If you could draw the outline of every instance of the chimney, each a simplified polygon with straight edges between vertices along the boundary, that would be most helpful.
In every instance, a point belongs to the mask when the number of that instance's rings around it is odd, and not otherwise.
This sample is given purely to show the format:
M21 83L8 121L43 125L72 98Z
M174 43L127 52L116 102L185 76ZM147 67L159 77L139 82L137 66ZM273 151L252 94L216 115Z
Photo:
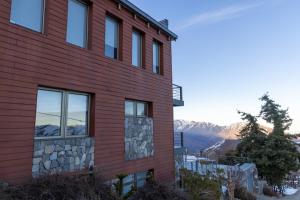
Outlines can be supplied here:
M165 19L159 22L162 26L163 25L166 29L167 27L168 29L169 23L168 19Z

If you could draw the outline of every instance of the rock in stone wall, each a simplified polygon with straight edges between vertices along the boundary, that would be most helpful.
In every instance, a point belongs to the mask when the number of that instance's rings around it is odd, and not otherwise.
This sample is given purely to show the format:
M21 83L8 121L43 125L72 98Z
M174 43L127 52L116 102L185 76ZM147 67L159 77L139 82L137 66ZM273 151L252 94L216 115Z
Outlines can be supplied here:
M125 117L125 159L128 160L134 160L152 156L154 155L153 134L153 120L154 119L150 118Z
M61 172L73 172L79 170L88 169L94 165L94 139L89 137L83 138L67 138L59 139L37 140L34 141L34 148L32 170L32 174L34 178L41 175L58 173Z

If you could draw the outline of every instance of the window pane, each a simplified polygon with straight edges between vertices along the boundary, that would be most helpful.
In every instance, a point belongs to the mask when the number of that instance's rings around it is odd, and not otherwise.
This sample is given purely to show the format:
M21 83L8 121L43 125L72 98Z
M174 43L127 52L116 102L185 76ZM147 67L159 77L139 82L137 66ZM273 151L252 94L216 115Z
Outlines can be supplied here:
M160 45L156 42L154 42L153 45L153 72L157 74L161 73L160 72Z
M66 135L69 136L80 136L87 135L87 129L88 129L87 125L88 117L88 96L84 95L73 94L69 94L68 96L68 100L67 121L67 131Z
M137 183L137 187L139 188L143 187L146 183L147 177L147 172L141 172L136 174Z
M130 175L126 176L123 180L123 195L125 195L129 193L133 187L134 185L134 175Z
M11 22L28 28L39 32L42 32L43 22L44 2L44 0L12 0L11 9L11 13L10 20Z
M118 36L119 38L118 31L118 22L110 17L106 17L105 37L105 56L116 59L118 58Z
M147 108L146 103L137 103L137 116L144 117L147 115Z
M142 35L139 33L135 31L134 31L132 35L132 65L139 67L143 66L142 65Z
M67 32L67 42L68 42L81 47L86 47L87 33L87 9L88 11L87 5L75 0L69 0L68 3L68 11Z
M36 115L35 136L38 137L43 137L60 136L61 134L61 111L62 93L60 92L51 91L43 90L38 90L37 101Z
M125 101L125 115L128 116L134 116L134 102L130 101Z

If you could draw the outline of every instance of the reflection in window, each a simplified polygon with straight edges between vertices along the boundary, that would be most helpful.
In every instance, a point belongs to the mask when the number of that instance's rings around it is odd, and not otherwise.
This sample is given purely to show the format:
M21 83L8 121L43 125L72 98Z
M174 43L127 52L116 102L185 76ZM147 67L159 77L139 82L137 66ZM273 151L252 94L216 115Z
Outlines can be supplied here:
M154 41L153 44L153 72L157 74L161 74L160 63L160 44L158 42Z
M136 66L137 67L142 67L142 35L141 33L137 31L133 31L132 36L132 65Z
M125 103L125 116L140 117L148 117L149 113L148 112L148 103L140 101L126 100Z
M146 184L147 180L147 173L149 172L139 172L141 173L136 173L136 184L137 188L141 188L142 187Z
M130 101L125 101L125 115L128 116L133 116L135 111L133 110L135 110L134 107L134 102Z
M61 134L61 113L62 93L60 92L43 90L39 90L38 92L37 99L36 119L35 132L35 136L38 137L47 137L60 136Z
M20 25L38 32L42 32L43 26L44 4L44 0L12 0L11 7L11 11L10 22L13 23Z
M139 103L141 102L137 103L137 116L141 117L145 117L147 114L146 115L147 111L147 106L146 105L148 104L143 103Z
M89 106L90 96L87 94L82 94L65 91L61 90L51 89L39 89L37 97L36 120L35 131L35 138L54 137L60 137L84 136L88 135L89 110Z
M81 47L86 47L87 35L87 15L88 9L87 5L77 0L69 0L68 3L68 10L67 31L67 42L68 42Z
M115 59L118 59L119 33L119 26L118 21L114 19L111 17L107 16L106 18L105 27L105 56Z
M69 94L68 97L68 101L67 122L67 136L82 136L87 135L87 126L88 106L88 96L82 95L73 94Z

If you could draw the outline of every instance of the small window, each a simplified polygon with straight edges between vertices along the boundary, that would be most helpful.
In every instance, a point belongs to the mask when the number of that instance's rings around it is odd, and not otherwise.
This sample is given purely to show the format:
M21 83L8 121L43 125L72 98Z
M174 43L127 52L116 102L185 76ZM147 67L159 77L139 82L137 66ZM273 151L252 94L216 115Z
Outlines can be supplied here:
M146 117L147 115L147 109L148 105L147 107L148 104L143 102L138 102L137 105L137 116L140 117Z
M89 100L90 96L87 94L75 93L67 91L63 91L51 89L39 89L37 97L36 122L35 129L35 137L38 138L61 137L71 137L84 136L88 135L89 108Z
M119 37L119 24L117 20L111 17L107 16L106 18L105 27L105 56L115 59L118 59Z
M139 32L134 30L132 34L132 65L138 67L142 67L142 62L143 53L142 49L143 37L142 33Z
M161 70L160 53L161 45L156 41L154 41L153 44L153 73L160 74L162 73Z
M67 34L66 41L70 43L81 47L84 48L87 46L87 22L88 6L80 1L76 0L68 0L68 9L67 30Z
M125 115L128 116L133 116L135 112L134 106L134 102L130 101L126 101L125 104Z
M125 103L125 116L140 117L147 117L149 116L148 111L148 103L144 102L136 101L126 100Z
M38 32L42 32L43 31L44 11L44 0L12 0L11 7L11 9L10 22L16 24L23 26L30 29Z

